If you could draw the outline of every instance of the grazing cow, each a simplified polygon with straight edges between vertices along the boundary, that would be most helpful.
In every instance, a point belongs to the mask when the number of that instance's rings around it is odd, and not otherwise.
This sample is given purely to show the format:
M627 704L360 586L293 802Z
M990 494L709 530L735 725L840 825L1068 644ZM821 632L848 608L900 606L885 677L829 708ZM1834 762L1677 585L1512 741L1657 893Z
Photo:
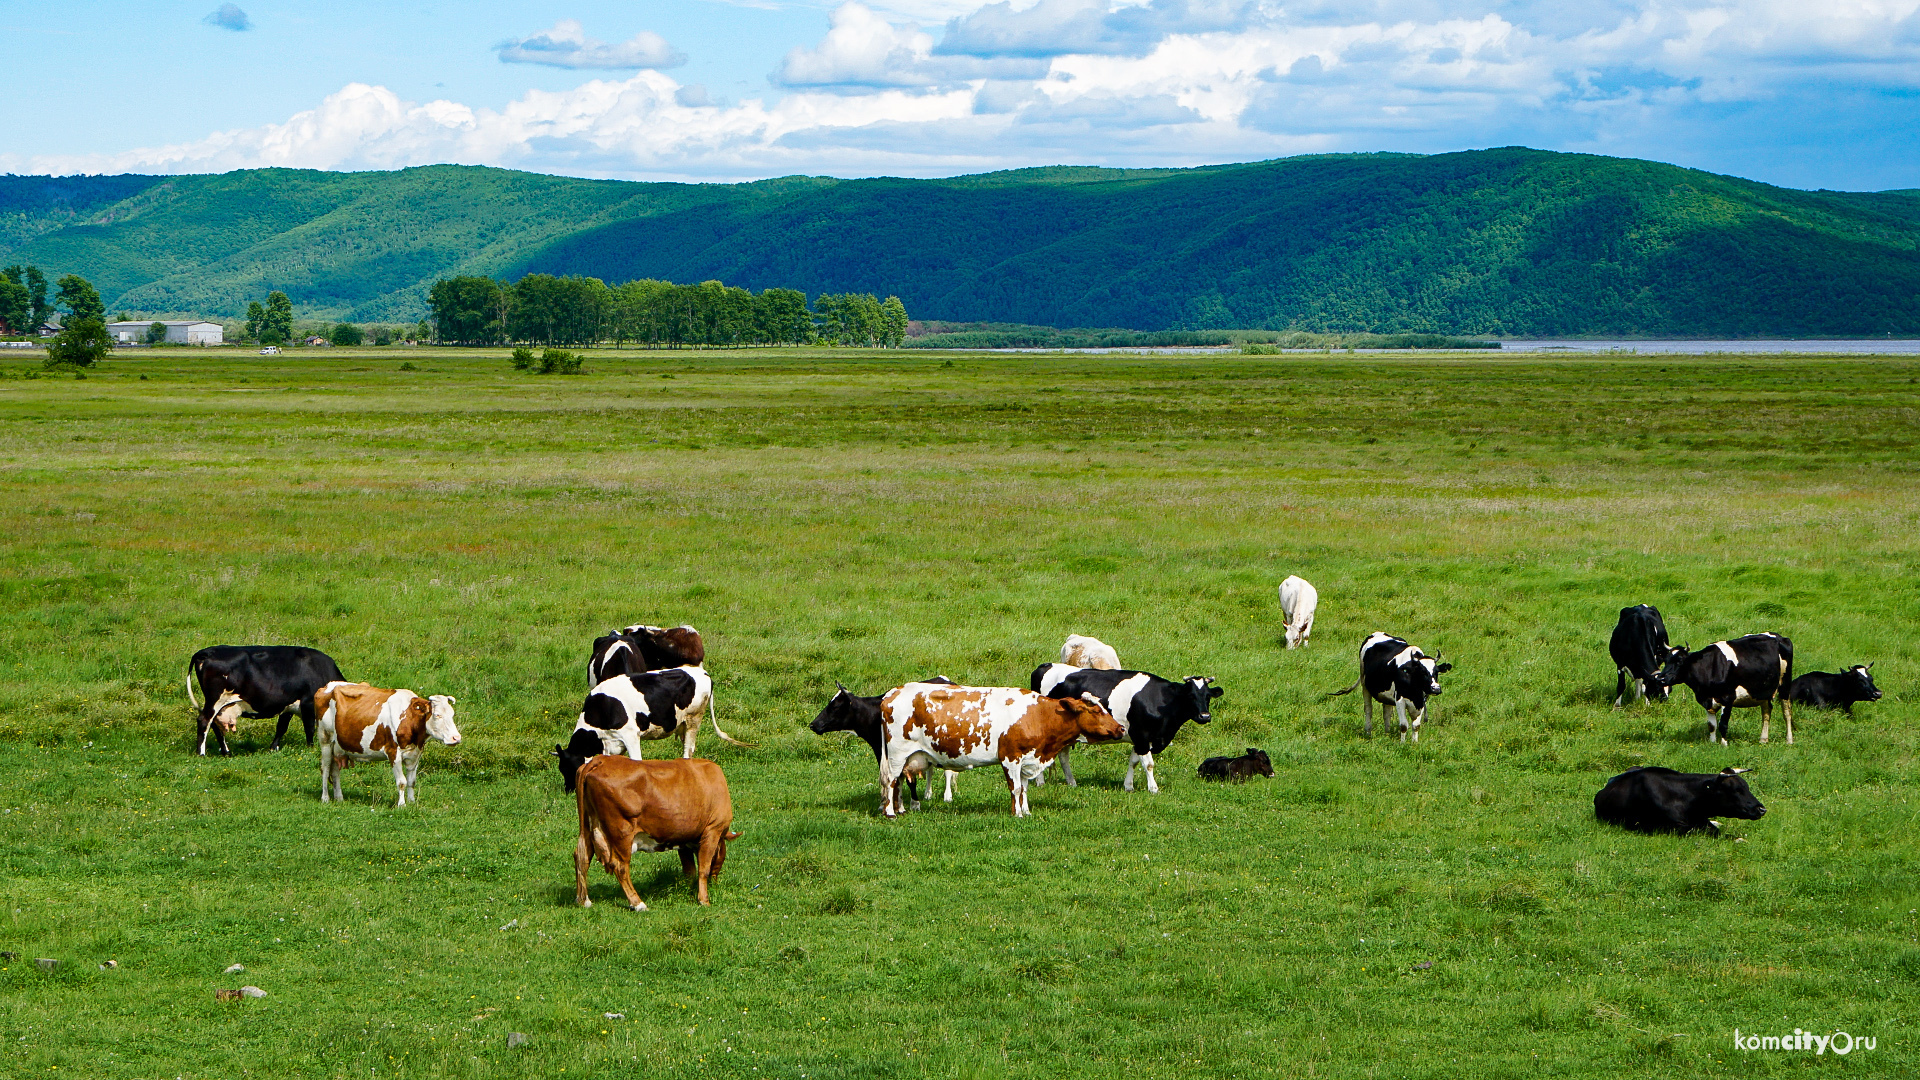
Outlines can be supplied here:
M1696 653L1678 649L1654 677L1657 684L1666 687L1684 682L1693 690L1697 701L1709 714L1707 741L1726 744L1728 724L1734 707L1761 707L1763 719L1760 743L1768 743L1772 702L1780 700L1785 718L1788 744L1793 742L1791 704L1787 691L1792 681L1792 641L1777 634L1763 633L1715 643Z
M318 726L323 802L344 801L340 773L353 760L389 760L398 792L397 807L417 801L417 775L426 742L431 739L453 747L462 741L454 717L455 698L438 694L424 699L407 689L384 689L337 680L321 688L314 696L313 706L319 717Z
M1106 670L1118 670L1121 665L1116 651L1110 646L1094 638L1072 633L1062 646L1060 662L1073 667Z
M1313 585L1298 576L1288 576L1278 588L1286 631L1286 648L1292 649L1311 644L1309 638L1317 606L1318 594Z
M1851 716L1853 703L1879 701L1883 694L1872 681L1870 670L1873 664L1856 665L1841 673L1808 672L1793 679L1788 689L1787 697L1790 702L1817 708L1839 708Z
M1621 609L1618 622L1609 641L1609 653L1618 670L1614 708L1620 708L1630 690L1642 700L1652 697L1657 690L1658 700L1665 701L1669 696L1669 688L1654 684L1653 677L1674 654L1684 654L1684 650L1670 645L1666 628L1658 609L1650 605L1643 604Z
M1594 798L1596 818L1635 831L1647 833L1670 831L1683 834L1703 828L1717 835L1720 826L1711 819L1713 814L1756 821L1766 813L1765 807L1753 796L1741 774L1750 770L1726 767L1721 773L1689 774L1662 767L1638 767L1613 777Z
M1097 702L1075 698L1056 699L1013 688L960 687L947 684L913 683L889 691L882 699L885 753L879 762L884 814L891 819L901 811L899 782L911 759L923 754L932 766L960 770L997 763L1006 774L1014 817L1030 816L1026 787L1075 739L1113 740L1124 734L1113 716Z
M1218 756L1205 759L1198 768L1199 776L1203 779L1231 780L1239 784L1255 774L1272 778L1274 774L1268 754L1257 748L1249 747L1244 755L1236 757Z
M309 746L314 742L316 717L312 709L313 694L329 682L345 680L332 658L313 648L290 646L212 646L196 652L189 661L187 689L190 699L200 711L197 730L201 755L205 755L205 737L221 692L231 690L243 701L242 715L253 718L278 716L272 749L279 750L293 713L299 712ZM221 754L231 754L226 738L232 728L215 732ZM197 680L205 704L194 699L194 685Z
M683 758L693 758L695 742L703 711L709 711L712 681L703 668L691 665L610 677L594 687L586 699L574 732L598 735L606 753L617 753L624 748L633 759L641 759L640 742L679 735L683 742ZM747 746L721 730L714 719L714 734L737 746Z
M1064 665L1044 664L1030 675L1030 686L1035 692L1058 698L1093 697L1111 713L1121 728L1121 738L1086 742L1129 740L1132 746L1123 790L1134 791L1134 767L1143 764L1149 792L1158 793L1154 755L1164 751L1187 720L1203 724L1211 722L1211 702L1223 695L1223 689L1214 685L1211 677L1193 676L1177 683L1146 672L1075 669ZM1060 756L1063 777L1069 786L1077 786L1066 750Z
M854 695L841 684L837 692L822 709L809 727L817 736L836 731L851 731L868 744L875 754L877 763L884 758L882 696L866 697ZM920 808L919 780L924 771L913 767L924 762L923 756L921 761L910 761L906 775L913 809ZM944 802L952 802L956 772L945 769L946 778ZM948 678L936 675L920 682L932 684L954 685Z
M589 686L596 686L612 676L683 666L703 666L705 657L704 642L697 630L690 626L666 628L637 624L614 631L595 640L589 662Z
M569 790L576 791L580 835L575 848L576 900L580 907L591 907L587 881L589 863L597 857L605 870L614 875L634 911L649 910L630 881L631 855L636 852L678 851L685 875L696 877L696 898L701 905L710 905L708 882L724 868L727 842L742 835L731 830L733 810L725 776L717 764L706 759L631 760L608 754L583 758L555 746Z
M1418 740L1428 699L1443 692L1438 676L1453 669L1453 664L1439 662L1439 657L1428 658L1421 650L1402 639L1376 631L1363 641L1360 650L1361 675L1354 684L1331 695L1340 696L1364 687L1365 733L1371 737L1373 701L1382 703L1382 725L1386 724L1384 706L1393 705L1399 724L1401 741ZM1412 712L1411 725L1408 720L1409 706Z

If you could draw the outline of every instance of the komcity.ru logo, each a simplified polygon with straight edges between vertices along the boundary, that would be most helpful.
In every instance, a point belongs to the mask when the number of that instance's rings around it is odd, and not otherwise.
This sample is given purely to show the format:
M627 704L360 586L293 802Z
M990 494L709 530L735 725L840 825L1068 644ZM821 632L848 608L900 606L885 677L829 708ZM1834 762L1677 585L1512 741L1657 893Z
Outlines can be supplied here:
M1835 1054L1844 1056L1856 1049L1871 1050L1877 1049L1877 1037L1865 1036L1857 1038L1839 1030L1830 1035L1818 1035L1796 1028L1791 1035L1742 1034L1737 1028L1734 1035L1735 1048L1746 1051L1812 1052L1822 1056L1830 1050Z

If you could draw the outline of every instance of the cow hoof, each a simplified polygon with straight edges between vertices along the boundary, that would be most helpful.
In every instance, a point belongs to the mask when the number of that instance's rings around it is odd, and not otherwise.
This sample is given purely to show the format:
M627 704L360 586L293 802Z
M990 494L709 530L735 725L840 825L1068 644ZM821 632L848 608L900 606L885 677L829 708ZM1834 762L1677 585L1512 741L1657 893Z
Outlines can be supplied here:
M583 908L589 908L593 906L591 899L583 899L579 901L579 905Z
M631 906L631 910L635 912L644 912L649 910L643 901L642 903L637 903Z

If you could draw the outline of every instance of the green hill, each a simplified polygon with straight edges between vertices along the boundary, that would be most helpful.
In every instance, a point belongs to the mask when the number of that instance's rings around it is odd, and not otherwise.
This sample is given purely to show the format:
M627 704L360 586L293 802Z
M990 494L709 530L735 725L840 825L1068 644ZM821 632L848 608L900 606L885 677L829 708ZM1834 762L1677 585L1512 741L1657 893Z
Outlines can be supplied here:
M304 314L380 320L418 317L433 279L454 274L581 273L616 281L640 277L901 296L915 318L1146 330L1227 328L1525 335L1843 336L1920 333L1920 196L1792 190L1651 162L1510 148L1442 155L1332 155L1193 169L1044 168L938 180L789 178L733 186L579 180L476 167L440 166L380 174L263 170L200 177L0 178L0 258L90 277L114 309L234 316L274 287L288 292Z

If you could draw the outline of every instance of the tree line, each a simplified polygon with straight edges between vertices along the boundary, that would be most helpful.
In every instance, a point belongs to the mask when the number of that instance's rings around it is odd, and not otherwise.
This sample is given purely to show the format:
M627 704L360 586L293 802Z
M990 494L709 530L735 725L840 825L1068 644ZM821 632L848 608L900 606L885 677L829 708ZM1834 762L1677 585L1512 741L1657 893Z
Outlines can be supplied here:
M529 274L511 283L482 276L465 276L438 280L428 294L437 340L444 344L489 345L518 342L548 345L589 345L603 341L659 347L823 344L866 347L899 347L906 338L908 315L897 295L882 301L871 294L822 294L810 307L805 292L771 287L757 294L716 281L685 285L645 278L610 287L598 278Z

